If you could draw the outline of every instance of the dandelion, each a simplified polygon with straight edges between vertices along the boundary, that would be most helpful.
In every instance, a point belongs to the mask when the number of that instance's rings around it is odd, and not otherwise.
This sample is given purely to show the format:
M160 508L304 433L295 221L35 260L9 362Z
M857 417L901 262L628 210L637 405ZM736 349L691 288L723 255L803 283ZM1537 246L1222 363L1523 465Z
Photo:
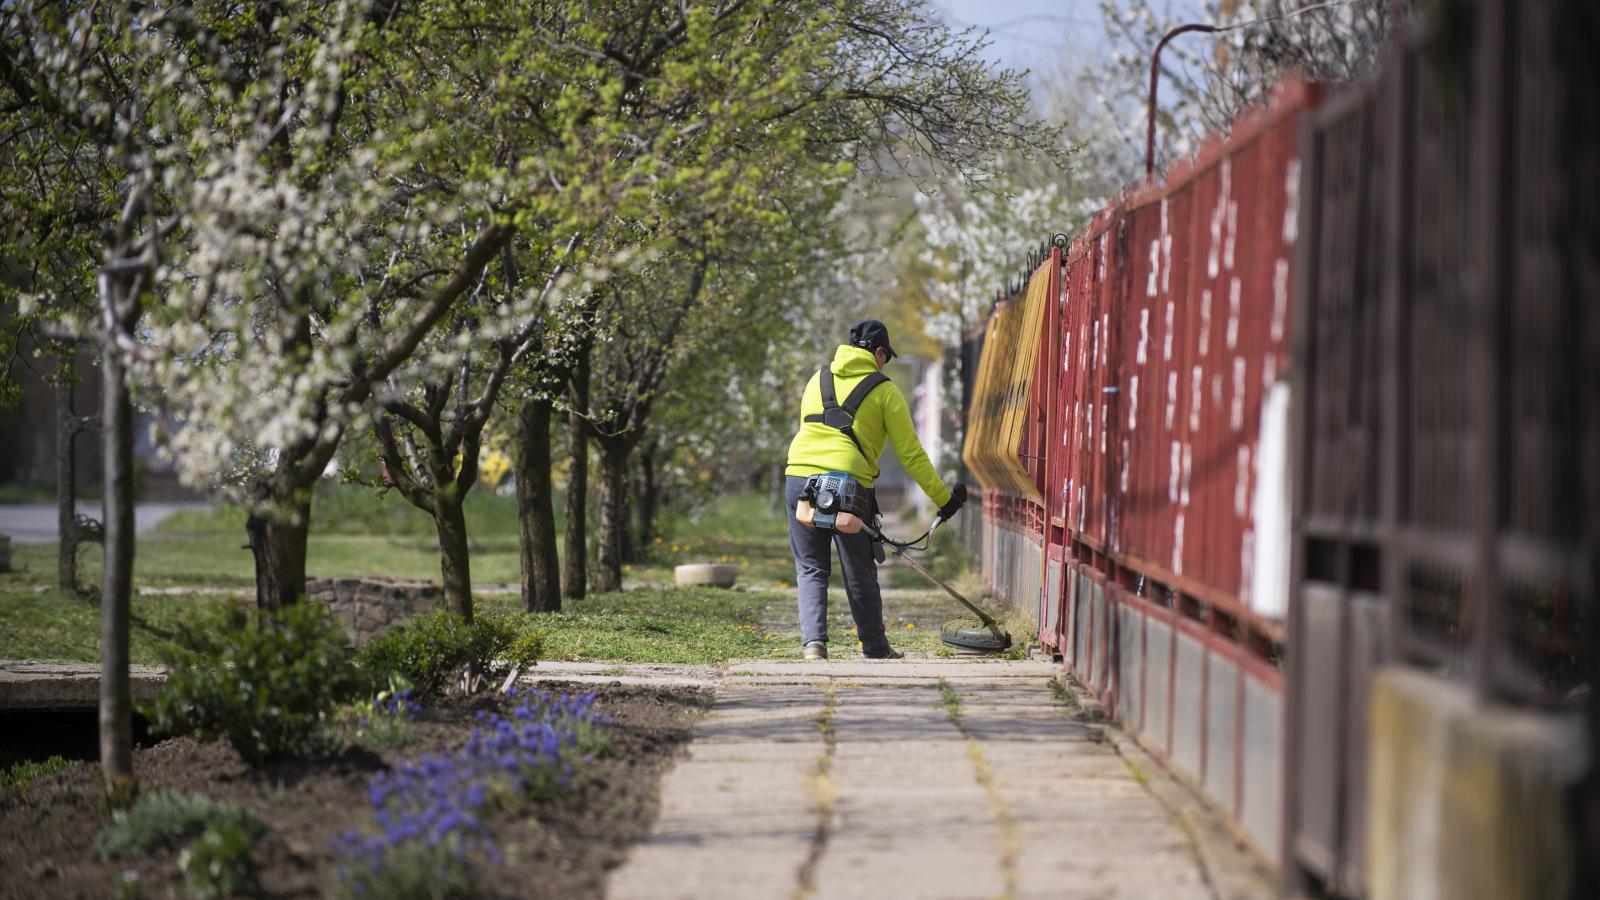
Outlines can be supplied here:
M904 627L906 630L911 631L916 630L916 625L912 622L907 622Z

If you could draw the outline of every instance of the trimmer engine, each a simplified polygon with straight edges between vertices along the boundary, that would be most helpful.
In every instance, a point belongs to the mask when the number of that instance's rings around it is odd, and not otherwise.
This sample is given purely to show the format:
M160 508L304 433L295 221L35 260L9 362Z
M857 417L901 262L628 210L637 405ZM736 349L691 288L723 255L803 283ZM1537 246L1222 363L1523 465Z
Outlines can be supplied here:
M864 489L846 472L832 471L810 477L799 498L795 515L796 520L804 525L826 531L853 534L860 532L869 513Z

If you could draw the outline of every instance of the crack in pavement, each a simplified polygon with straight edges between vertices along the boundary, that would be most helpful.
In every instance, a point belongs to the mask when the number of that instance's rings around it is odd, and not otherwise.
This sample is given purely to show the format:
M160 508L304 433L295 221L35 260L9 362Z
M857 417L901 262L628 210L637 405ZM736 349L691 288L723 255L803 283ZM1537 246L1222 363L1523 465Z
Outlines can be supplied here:
M832 765L837 747L837 738L832 725L833 715L837 707L839 684L830 681L826 688L824 706L816 722L824 738L824 752L819 761L811 785L817 804L818 821L807 856L798 873L798 884L794 895L797 900L808 897L814 893L817 867L825 852L833 829L837 797L832 778Z
M949 719L966 741L968 754L973 766L975 778L987 795L1001 838L1001 867L1004 889L1001 900L1009 900L1017 894L1017 830L1009 805L999 792L989 763L983 752L980 741L969 731L962 719L960 696L948 680L940 677L938 684L944 708Z

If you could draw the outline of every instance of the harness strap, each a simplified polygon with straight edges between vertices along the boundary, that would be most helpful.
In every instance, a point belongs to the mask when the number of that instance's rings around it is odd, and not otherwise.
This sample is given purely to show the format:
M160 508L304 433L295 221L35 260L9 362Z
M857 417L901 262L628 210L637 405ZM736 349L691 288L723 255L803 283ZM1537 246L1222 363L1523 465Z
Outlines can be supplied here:
M834 380L829 365L825 364L819 368L819 385L823 408L823 413L805 416L803 421L824 423L844 433L856 447L871 469L873 479L877 479L879 472L878 463L869 456L852 428L855 416L866 397L877 387L890 379L879 371L870 373L854 386L842 405L838 403Z

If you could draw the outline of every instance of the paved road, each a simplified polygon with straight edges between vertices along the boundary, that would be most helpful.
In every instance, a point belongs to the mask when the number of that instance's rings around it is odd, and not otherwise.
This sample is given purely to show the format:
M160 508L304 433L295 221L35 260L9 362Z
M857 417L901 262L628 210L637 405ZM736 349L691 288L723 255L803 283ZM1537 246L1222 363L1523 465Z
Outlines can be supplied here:
M0 504L0 534L9 534L14 543L23 544L52 542L58 540L57 523L57 507L53 504ZM174 512L184 509L204 509L208 504L203 503L140 503L135 506L136 532L145 533ZM101 517L101 504L97 502L79 502L77 511L97 519Z
M1199 851L1186 820L1152 792L1149 774L1125 759L1099 726L1079 718L1049 687L1058 667L1042 662L931 660L898 662L760 663L737 665L721 673L687 672L678 680L716 685L714 709L696 727L689 754L663 780L661 812L652 834L610 879L610 898L985 898L1196 898L1273 896L1265 878L1215 877ZM616 676L541 664L539 678L585 680ZM671 674L627 669L641 682Z

